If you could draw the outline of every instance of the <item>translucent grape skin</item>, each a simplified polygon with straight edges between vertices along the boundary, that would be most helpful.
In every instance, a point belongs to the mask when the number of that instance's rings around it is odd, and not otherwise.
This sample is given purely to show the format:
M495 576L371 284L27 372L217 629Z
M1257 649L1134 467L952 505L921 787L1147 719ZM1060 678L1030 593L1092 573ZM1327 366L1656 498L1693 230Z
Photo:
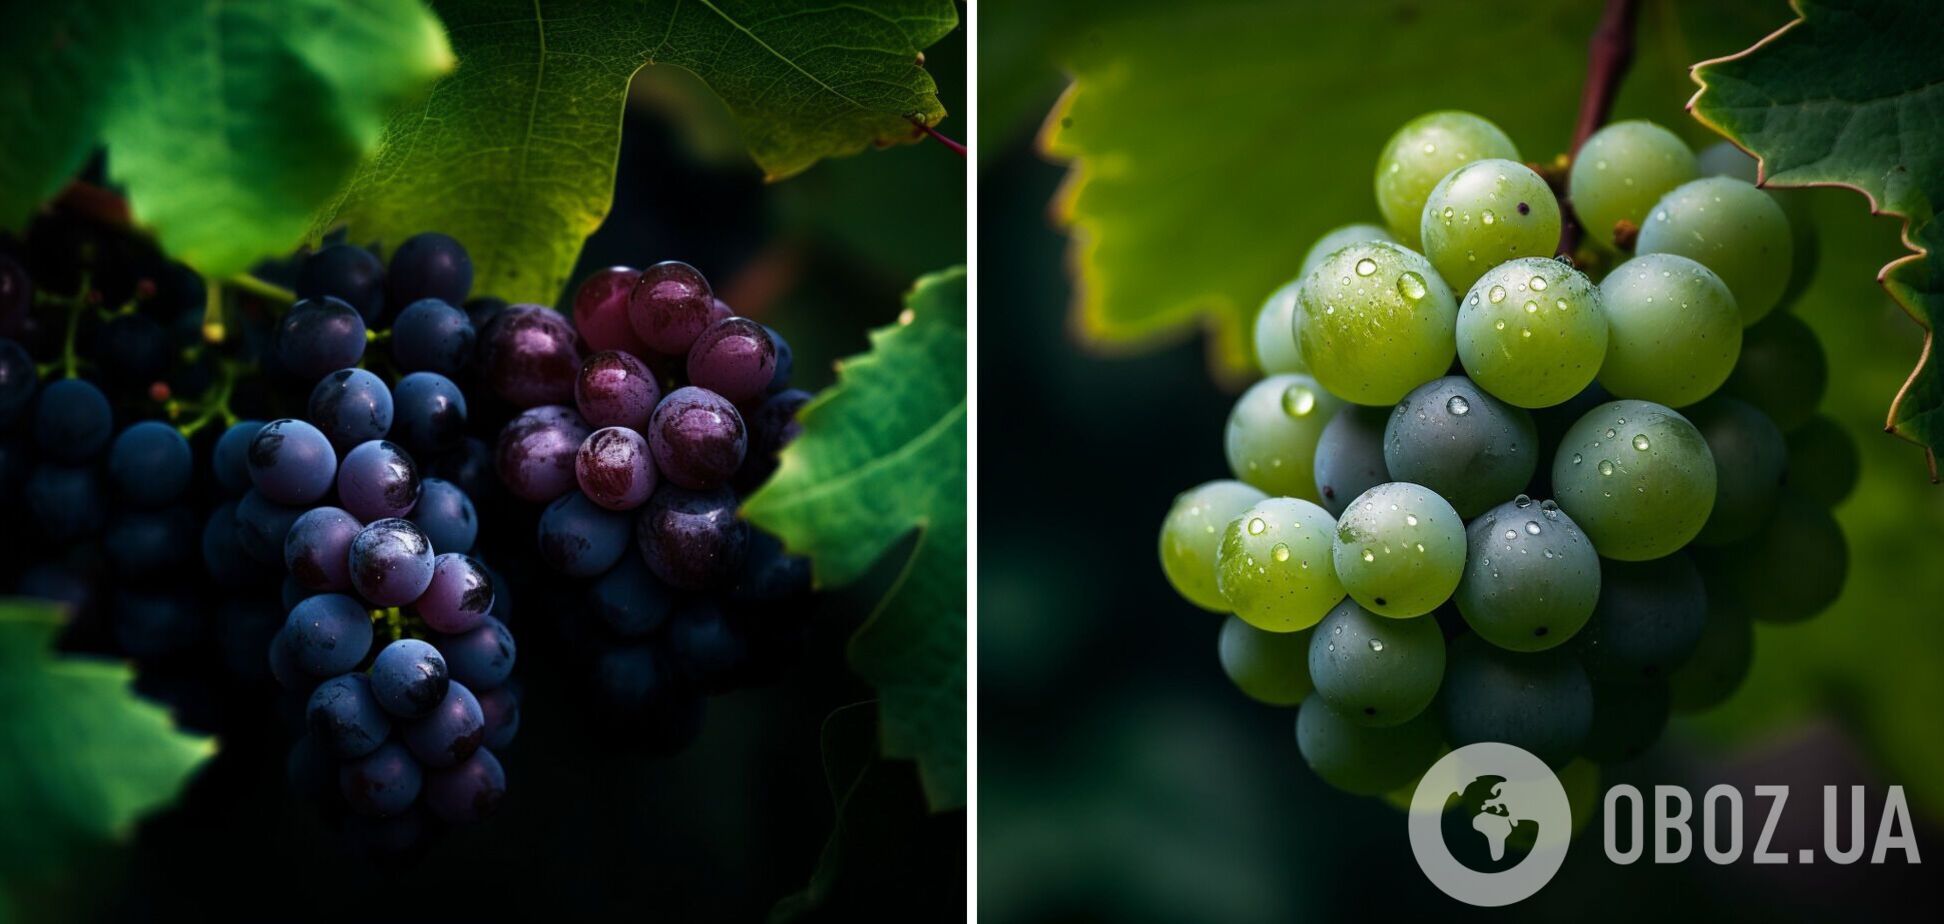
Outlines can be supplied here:
M1413 249L1421 247L1420 223L1426 201L1432 189L1450 172L1469 162L1492 158L1519 161L1519 153L1510 138L1492 122L1471 113L1459 111L1438 111L1419 116L1402 126L1387 142L1378 159L1375 180L1376 199L1381 215L1400 243Z
M351 515L364 522L407 517L417 505L422 486L416 463L401 447L387 441L374 440L358 445L346 454L339 468L337 491L339 501Z
M1365 726L1395 726L1418 716L1432 703L1442 679L1445 665L1445 639L1435 619L1387 619L1364 608L1348 598L1337 605L1310 634L1309 675L1318 695L1329 701L1342 716Z
M1393 410L1385 427L1384 452L1386 466L1393 479L1425 486L1445 498L1460 516L1468 519L1515 494L1529 483L1539 460L1537 433L1530 414L1488 395L1464 376L1449 376L1428 382L1411 391Z
M1410 618L1428 613L1449 599L1460 580L1466 558L1465 524L1445 499L1422 485L1395 482L1375 486L1352 501L1337 523L1332 555L1337 576L1351 598L1373 613L1394 618Z
M1634 683L1595 683L1593 687L1593 707L1592 720L1580 752L1584 757L1605 764L1619 763L1639 757L1660 739L1669 718L1670 700L1668 685L1664 680Z
M1335 572L1331 552L1335 522L1325 510L1311 502L1292 498L1272 497L1260 501L1226 524L1217 557L1216 586L1234 613L1257 628L1275 632L1293 632L1316 625L1346 594Z
M1524 749L1556 768L1575 757L1590 730L1594 705L1591 684L1579 663L1559 650L1519 654L1502 650L1472 634L1451 642L1445 678L1437 709L1446 741L1455 747L1486 741L1507 743Z
M1249 388L1233 406L1225 429L1224 448L1230 468L1237 478L1270 494L1313 500L1318 499L1314 478L1314 451L1322 430L1342 402L1323 390L1311 377L1296 373L1268 377Z
M1587 138L1575 155L1568 174L1568 194L1577 218L1589 236L1607 248L1616 248L1615 229L1623 221L1638 232L1652 208L1662 196L1699 175L1695 155L1677 135L1657 124L1642 119L1609 123Z
M541 515L538 525L538 546L541 558L557 572L573 577L590 577L606 573L630 547L632 519L622 513L603 508L578 491L572 491L553 501Z
M766 394L776 370L776 349L765 327L750 319L732 316L715 322L698 336L687 355L687 373L691 384L717 393L737 405L747 404Z
M385 437L393 424L395 407L392 393L378 376L364 369L348 368L331 373L318 382L309 396L307 417L330 441L334 449L341 455L361 443Z
M402 606L417 600L432 580L434 559L430 544L422 532L408 520L391 518L370 523L353 539L349 557L352 585L362 598L378 606Z
M466 633L482 624L492 610L495 596L491 577L477 560L469 556L456 553L446 553L435 556L432 579L425 591L413 604L412 609L432 631L443 634Z
M587 425L577 412L565 407L548 406L526 410L508 423L499 435L496 453L496 468L502 481L511 493L523 500L535 503L549 502L576 487L575 460L580 446L589 434Z
M566 404L573 399L574 386L581 364L576 332L564 316L541 305L520 304L507 307L496 315L483 331L480 354L486 384L501 398L519 408Z
M1793 314L1777 313L1745 331L1741 356L1720 391L1750 403L1765 413L1787 435L1813 418L1828 386L1828 362L1819 340L1809 326Z
M470 293L473 280L473 266L466 249L452 237L438 232L423 232L406 239L394 251L390 258L386 280L386 301L391 306L405 306L421 299L434 298L455 305L462 304Z
M362 661L373 641L373 630L368 614L357 600L342 594L319 594L305 599L292 609L283 629L294 665L313 677L334 676L352 670Z
M1701 635L1689 658L1675 670L1669 680L1674 711L1682 713L1693 713L1707 710L1727 700L1743 682L1752 664L1754 640L1752 622L1738 607L1718 601L1711 601Z
M1341 516L1351 501L1370 488L1393 480L1389 474L1383 456L1383 433L1390 414L1389 409L1347 404L1338 411L1325 426L1317 441L1315 452L1314 478L1322 504L1332 515Z
M286 312L278 325L278 354L286 368L302 380L311 381L334 370L353 366L362 358L366 344L366 324L358 310L338 299L327 297L319 300L300 300Z
M450 378L434 372L413 372L400 379L392 390L394 409L393 423L388 436L414 455L427 457L455 450L463 444L468 416L468 406L463 392Z
M1605 361L1599 373L1600 385L1616 396L1652 401L1672 407L1684 407L1712 394L1728 379L1742 348L1739 314L1729 288L1708 268L1685 257L1669 254L1646 254L1617 266L1600 285L1610 329Z
M583 280L575 294L572 313L574 325L590 350L598 352L615 351L632 354L646 352L646 346L634 332L628 316L629 295L641 276L640 271L631 267L615 266L596 271Z
M629 296L628 319L638 338L651 350L670 356L684 356L701 334L715 319L714 296L707 280L695 267L676 261L666 261L645 268Z
M330 441L320 430L306 422L282 418L263 425L251 439L246 456L251 482L267 501L288 506L310 505L325 496L335 481L337 458Z
M1686 415L1706 439L1719 474L1715 505L1696 542L1703 545L1721 545L1747 538L1760 528L1774 510L1788 466L1788 446L1781 432L1768 417L1748 403L1719 394L1687 410Z
M1495 266L1478 279L1460 305L1456 332L1457 352L1469 377L1487 392L1512 405L1527 408L1553 407L1574 397L1594 381L1608 352L1609 326L1601 290L1587 276L1560 260L1529 256Z
M1227 612L1230 606L1217 588L1215 575L1218 553L1227 524L1268 496L1259 489L1236 480L1217 480L1204 483L1177 495L1163 523L1159 538L1159 555L1164 575L1177 592L1190 603L1208 611Z
M747 452L747 432L738 409L724 397L693 385L671 391L656 408L648 427L647 436L657 471L670 482L694 490L706 490L725 484L741 465Z
M444 479L427 477L422 480L418 503L408 518L424 532L435 554L470 552L476 542L479 525L476 510L469 496L455 484Z
M1317 776L1333 787L1354 795L1376 796L1408 785L1432 765L1441 747L1438 724L1429 710L1412 720L1391 727L1371 727L1354 722L1321 696L1309 696L1302 704L1295 723L1296 741L1306 763Z
M1479 515L1468 525L1466 570L1453 598L1468 627L1491 644L1510 651L1533 652L1556 647L1575 637L1593 614L1602 593L1600 560L1594 547L1568 515L1550 501L1536 502L1523 495Z
M1420 228L1422 251L1450 287L1467 290L1488 268L1516 258L1551 256L1560 240L1561 218L1558 201L1545 180L1525 165L1506 159L1487 159L1461 166L1440 181L1427 198Z
M605 427L590 434L580 447L576 459L576 475L581 491L595 504L612 511L631 511L647 501L656 486L657 478L647 441L636 431L622 427Z
M450 682L446 660L434 646L422 640L408 638L394 641L384 647L375 658L369 674L374 694L386 712L397 718L412 719L425 715L445 699Z
M193 454L188 442L173 426L157 421L142 421L125 429L113 440L108 457L108 475L122 498L138 506L155 507L175 502L186 491L194 472Z
M1601 568L1602 590L1594 616L1576 641L1579 658L1589 676L1599 681L1633 683L1667 678L1692 654L1702 634L1710 602L1703 581L1690 556L1679 552L1664 558L1641 562L1604 561Z
M340 508L327 506L309 509L298 517L286 535L283 551L285 568L305 589L316 592L348 592L351 588L348 559L351 542L362 526L358 519Z
M591 354L583 363L575 383L575 401L582 415L592 427L624 427L636 430L644 429L661 398L660 387L654 374L641 360L627 353L610 351Z
M1773 515L1756 533L1744 541L1716 549L1701 549L1700 561L1711 594L1719 594L1756 620L1774 623L1792 623L1806 620L1828 609L1840 596L1848 573L1849 551L1842 529L1827 509L1800 495L1785 490L1779 498Z
M1786 468L1788 485L1791 489L1826 507L1837 506L1852 493L1859 479L1861 461L1857 447L1846 431L1828 416L1818 415L1799 427L1786 438L1788 454Z
M726 488L698 492L665 482L639 511L635 534L642 557L656 577L670 585L687 591L724 586L738 572L748 545L748 524L738 518L736 497Z
M376 750L390 735L392 722L379 706L365 674L349 673L327 679L313 690L307 704L306 718L312 737L331 756L341 759L357 758Z
M394 321L392 329L391 352L395 363L402 372L431 372L450 377L459 374L474 351L477 334L465 312L439 299L422 299L407 306Z
M328 296L340 299L355 309L367 326L379 320L384 309L384 267L376 256L364 248L348 244L336 244L321 249L304 260L295 283L294 294L301 300L316 301Z
M1556 501L1591 539L1600 556L1629 562L1664 557L1686 545L1700 532L1713 508L1718 480L1713 458L1702 435L1685 417L1661 405L1635 400L1619 400L1600 405L1581 418L1563 437L1552 467Z
M1382 228L1372 224L1350 224L1333 229L1320 237L1306 254L1296 277L1272 293L1257 313L1253 339L1255 356L1263 374L1305 373L1309 370L1302 357L1294 326L1298 292L1303 279L1330 254L1350 244L1368 241L1394 242L1394 238Z
M1348 245L1329 256L1306 277L1299 291L1295 332L1314 378L1330 393L1351 402L1369 405L1392 405L1411 389L1448 371L1456 354L1454 335L1458 307L1450 289L1423 256L1394 244L1372 242Z
M1642 227L1635 248L1638 254L1674 253L1700 262L1719 276L1733 294L1744 326L1754 325L1778 304L1789 282L1794 251L1789 219L1771 195L1742 180L1714 175L1691 181L1668 192L1653 208Z
M1255 628L1232 614L1225 619L1218 638L1218 657L1224 673L1237 688L1255 700L1269 705L1287 707L1299 705L1313 690L1308 661L1311 632L1274 633Z
M1765 189L1782 208L1789 221L1793 242L1794 255L1790 276L1778 308L1785 306L1803 291L1814 278L1819 259L1818 236L1810 200L1799 190ZM1730 142L1724 140L1699 151L1695 157L1701 176L1729 176L1751 184L1756 183L1759 177L1759 166L1756 159Z

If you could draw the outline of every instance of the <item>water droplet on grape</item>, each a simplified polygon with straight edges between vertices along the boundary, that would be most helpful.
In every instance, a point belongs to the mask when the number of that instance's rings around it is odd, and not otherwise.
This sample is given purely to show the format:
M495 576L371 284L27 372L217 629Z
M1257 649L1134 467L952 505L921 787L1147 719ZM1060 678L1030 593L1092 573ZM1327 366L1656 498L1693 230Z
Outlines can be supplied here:
M1530 535L1538 535L1541 531L1540 525L1535 521L1528 521L1525 525L1526 532Z
M1645 451L1650 448L1650 443L1648 438L1644 435L1636 435L1633 439L1633 445L1636 450Z
M1485 225L1493 225L1496 221L1495 213L1491 209L1482 210L1481 217L1481 222Z
M1317 399L1313 390L1303 385L1291 385L1285 391L1282 398L1282 406L1288 416L1298 418L1305 417L1315 409Z
M1506 291L1502 286L1494 285L1488 292L1489 300L1494 304L1502 302L1506 296Z
M1506 327L1506 322L1503 320L1498 320L1494 326L1496 330L1503 331Z
M1261 517L1251 518L1247 525L1247 530L1250 535L1262 535L1266 529L1266 523Z
M1287 544L1279 543L1272 547L1272 556L1276 562L1286 562L1289 557L1289 550Z
M1374 652L1382 652L1384 649L1383 641L1373 638L1369 640L1369 647Z
M1583 463L1583 458L1581 454L1575 453L1572 458L1573 464L1577 465Z
M1617 437L1617 430L1610 428L1605 431L1605 437L1608 439L1613 439Z
M1419 525L1419 520L1415 515L1407 514L1405 518L1407 525L1411 526L1415 526Z
M1509 529L1505 530L1504 538L1507 540L1514 540L1518 537L1516 531Z
M1373 552L1367 549L1362 552L1362 557L1365 562L1374 562L1374 556Z
M1415 301L1423 298L1428 291L1423 278L1414 272L1407 271L1400 276L1397 285L1398 291L1408 299Z
M1524 303L1524 310L1529 314L1535 314L1538 312L1539 308L1538 304L1534 301L1528 301Z
M1522 493L1516 496L1514 500L1515 506L1519 508L1526 508L1532 503L1531 498L1527 495Z
M1602 476L1611 476L1615 469L1613 463L1609 460L1602 460L1599 464L1598 468Z
M1355 265L1355 270L1358 276L1368 277L1375 273L1377 268L1375 261L1369 258L1362 258Z
M1548 286L1546 281L1543 277L1535 276L1529 280L1529 287L1536 291L1542 291Z
M1470 407L1468 402L1463 396L1452 396L1447 402L1446 407L1448 412L1455 416L1463 416L1469 413Z

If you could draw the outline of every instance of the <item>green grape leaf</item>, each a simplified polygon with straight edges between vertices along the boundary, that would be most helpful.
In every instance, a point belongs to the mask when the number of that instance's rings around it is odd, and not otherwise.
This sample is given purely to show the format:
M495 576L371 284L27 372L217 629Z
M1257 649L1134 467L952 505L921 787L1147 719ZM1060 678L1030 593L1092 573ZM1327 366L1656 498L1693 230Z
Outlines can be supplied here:
M130 687L133 669L121 662L57 655L51 646L64 621L59 609L40 601L0 598L0 744L0 861L0 918L6 917L9 894L71 874L63 869L85 845L126 835L138 817L172 800L193 771L215 750L214 740L175 731L165 709L138 698Z
M293 0L277 3L85 0L80 2L28 4L10 12L0 47L17 75L0 90L0 227L16 228L69 180L97 147L106 146L109 176L126 187L132 216L155 233L163 249L209 276L236 274L264 256L286 252L304 238L316 209L330 201L361 160L376 148L390 111L420 94L454 61L439 24L416 0Z
M810 556L817 584L832 587L856 580L915 530L916 543L892 588L849 643L850 664L879 692L884 755L916 759L928 798L936 810L962 806L965 798L967 471L966 272L959 268L920 278L897 325L872 332L872 352L842 362L838 382L799 412L803 434L785 450L779 470L769 483L745 502L743 512L752 523L781 537L789 550Z
M1129 351L1206 329L1215 372L1232 381L1251 374L1250 321L1266 296L1293 276L1313 239L1335 225L1377 219L1372 183L1377 153L1395 128L1426 110L1452 108L1475 111L1507 129L1528 161L1550 160L1570 142L1589 38L1600 15L1599 4L1497 0L1461 3L1379 0L1348 16L1333 3L1215 0L1191 5L1150 3L1098 4L1098 15L1053 47L1057 61L1073 76L1067 92L1045 123L1040 142L1049 155L1072 163L1067 184L1053 208L1071 232L1070 262L1075 268L1075 326L1088 343L1112 351ZM1615 118L1641 116L1667 122L1687 93L1679 76L1700 55L1742 47L1773 18L1757 16L1754 4L1650 4L1641 14L1642 41ZM989 31L987 40L1007 44L1032 37Z
M1888 263L1879 273L1880 282L1926 333L1926 346L1916 368L1892 401L1886 426L1891 431L1924 447L1936 478L1936 451L1944 442L1944 381L1931 354L1931 338L1944 311L1944 224L1935 219L1944 200L1944 58L1937 55L1936 38L1944 33L1944 5L1896 0L1794 0L1799 18L1742 52L1694 66L1693 77L1701 86L1689 106L1696 117L1760 159L1762 182L1774 187L1843 186L1867 196L1872 210L1905 218L1904 243L1913 252Z
M462 65L419 106L396 114L380 147L335 204L318 215L317 233L344 222L354 240L394 243L414 233L436 229L465 242L475 263L476 291L513 300L552 303L561 294L585 239L603 222L611 203L625 101L631 77L646 64L667 64L695 73L728 104L756 161L771 179L790 177L824 158L922 138L915 123L934 124L945 117L921 51L957 26L956 10L950 0L872 0L807 7L778 0L584 0L544 4L503 0L441 0L434 4L445 21Z

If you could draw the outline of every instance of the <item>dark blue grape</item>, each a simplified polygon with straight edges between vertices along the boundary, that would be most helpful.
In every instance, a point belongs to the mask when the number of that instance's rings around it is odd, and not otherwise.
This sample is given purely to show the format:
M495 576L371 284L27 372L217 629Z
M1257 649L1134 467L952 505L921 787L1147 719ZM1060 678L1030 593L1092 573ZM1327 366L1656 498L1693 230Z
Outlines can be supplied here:
M348 559L351 542L362 528L361 522L347 511L334 507L319 507L306 511L295 520L286 536L283 551L284 563L292 578L307 591L345 593L351 590Z
M431 372L414 372L401 379L391 392L395 409L391 432L392 438L418 457L428 457L458 448L464 440L468 413L467 403L459 387L443 375Z
M601 574L611 568L628 549L632 519L625 514L604 509L576 490L551 503L541 515L538 527L538 542L541 558L557 572L575 577L589 577Z
M248 461L249 447L264 423L256 420L244 420L230 426L218 439L213 450L212 464L215 481L228 495L240 495L252 487Z
M107 380L115 385L143 387L162 379L169 371L174 346L167 330L155 319L139 313L120 316L111 320L94 336L90 355L94 357Z
M303 512L303 508L277 504L267 499L259 490L251 489L237 504L235 517L236 539L246 555L266 566L281 566L287 536L291 528Z
M306 717L312 739L329 754L340 759L358 758L377 750L390 735L392 722L378 704L366 675L351 672L324 681L312 692L307 704Z
M450 824L467 824L482 821L494 814L506 792L506 780L503 768L490 749L478 749L470 758L456 766L431 773L424 786L425 805L434 815Z
M343 301L353 307L367 325L377 322L383 313L385 283L383 266L377 257L363 248L346 244L338 244L323 248L305 260L300 270L294 292L300 299L315 300L329 296Z
M775 374L776 364L775 346L764 326L748 318L730 317L714 323L699 336L687 354L687 373L691 384L714 392L737 404L748 403L766 394Z
M199 605L188 598L170 593L148 593L122 592L116 594L113 606L114 632L117 643L125 653L134 658L161 657L181 653L193 648L203 635L204 626Z
M491 579L494 592L494 603L491 615L503 622L510 622L512 615L512 601L511 586L505 577L499 572L481 562Z
M227 589L243 589L266 585L275 574L271 569L248 554L239 542L236 515L237 501L225 501L212 511L203 528L201 539L201 549L205 570L220 587Z
M464 761L478 750L484 738L484 719L477 701L469 689L460 681L449 681L446 695L430 712L405 724L401 736L415 757L426 767L449 767Z
M49 384L42 390L36 403L35 444L43 455L56 461L73 464L95 459L106 448L113 433L112 413L105 395L94 384L78 379L63 379Z
M388 441L375 440L360 444L347 453L339 468L337 490L339 501L351 514L366 522L407 516L416 506L422 488L415 461L402 448Z
M646 636L661 626L673 610L677 601L675 593L652 574L639 554L623 556L617 566L588 587L588 607L602 623L621 637L635 638Z
M1464 376L1449 376L1417 386L1395 407L1385 428L1384 459L1391 478L1428 487L1446 499L1461 517L1472 518L1516 495L1531 482L1539 458L1537 430L1530 414L1484 392Z
M370 670L371 684L381 706L394 717L409 719L426 715L445 698L450 681L446 659L430 644L416 639L402 639L393 642L380 651Z
M1384 458L1384 433L1390 409L1348 405L1339 410L1324 427L1317 441L1313 465L1314 481L1323 506L1334 516L1341 517L1352 501L1371 488L1391 481Z
M736 474L735 483L739 490L747 492L759 487L773 475L780 462L779 452L802 433L802 428L797 419L798 411L814 397L802 390L788 389L772 395L756 408L748 418L749 434L748 450L743 464Z
M774 394L789 388L794 371L794 362L793 351L786 339L774 329L764 325L774 347L775 357L775 369L770 383L767 388L768 392Z
M1487 741L1508 743L1528 751L1557 768L1579 751L1588 731L1593 713L1593 689L1579 663L1558 649L1532 653L1515 653L1496 648L1477 635L1464 635L1451 643L1443 687L1433 708L1442 720L1446 741L1455 747Z
M748 547L742 567L729 591L729 599L737 603L754 604L774 604L802 598L810 592L812 578L809 559L786 554L777 538L762 530L750 529Z
M216 615L219 646L225 667L236 677L247 682L262 683L270 680L271 676L265 654L284 621L284 615L273 602L256 595L246 595L225 600L217 606Z
M391 350L396 366L403 372L427 371L447 376L457 375L473 353L476 334L470 320L464 312L448 303L435 299L424 299L411 303L395 320L392 327Z
M608 510L625 511L637 508L651 495L658 480L647 441L636 431L622 427L605 427L593 432L582 444L576 456L577 483L590 500Z
M415 525L405 519L391 518L378 520L367 525L353 540L349 559L353 586L363 598L379 606L403 606L416 600L425 590L432 578L434 558L429 541Z
M454 305L463 303L470 293L473 280L473 266L466 249L452 237L436 232L423 232L407 239L394 250L389 262L386 292L387 303L396 306L406 306L423 299L438 299Z
M317 383L309 396L308 419L326 435L335 450L341 454L362 443L383 438L391 429L394 417L394 405L392 393L378 376L366 370L349 368L334 371Z
M575 331L565 317L545 306L519 303L501 311L481 334L480 353L485 381L496 395L517 407L528 408L546 405L563 405L572 401L581 363Z
M483 334L491 322L498 314L509 306L505 300L489 296L483 296L470 299L461 305L475 331L483 338ZM476 347L480 340L476 338Z
M144 421L125 429L113 442L109 456L109 476L123 497L138 505L154 507L171 503L181 497L189 485L193 471L193 456L187 440L174 428L158 421Z
M503 686L511 674L517 655L517 648L511 631L497 618L487 617L473 630L456 635L435 637L435 645L443 656L452 679L473 689L488 690Z
M0 339L0 428L10 426L21 414L38 385L38 370L26 348L11 339Z
M339 771L340 792L353 810L367 816L386 817L404 813L417 798L423 783L423 771L403 744L393 741L384 744L370 754L343 764Z
M425 534L435 554L471 552L477 538L478 522L474 505L466 493L453 483L440 478L424 478L421 484L419 499L409 518Z
M610 649L596 660L593 677L596 689L608 705L624 712L644 712L679 694L677 677L658 651L648 644Z
M251 482L264 498L279 504L301 506L315 503L329 492L335 480L337 457L329 439L316 426L292 418L268 422L252 437L246 456Z
M504 485L516 497L533 503L548 503L577 487L575 464L578 449L590 432L578 413L564 406L547 406L526 410L506 424L500 433L496 450L497 472Z
M747 543L747 524L737 516L735 495L726 489L698 492L664 483L641 511L635 530L641 554L651 571L663 581L678 588L693 590L722 586L732 579L741 566Z
M24 488L24 498L28 510L48 540L59 543L70 542L100 529L105 518L106 502L100 481L93 469L42 463L30 475Z
M1587 674L1601 682L1635 683L1666 678L1688 658L1698 644L1708 618L1709 601L1702 575L1687 552L1678 552L1664 558L1639 562L1624 562L1601 558L1599 596L1592 617L1573 640Z
M321 678L349 672L362 662L373 642L373 629L368 611L356 600L343 594L322 594L302 600L288 615L284 629L296 665L311 676Z
M479 626L493 609L493 586L491 577L476 559L456 553L446 553L435 557L433 579L425 591L413 605L413 611L435 632L447 634L468 632Z
M362 358L367 340L366 323L358 311L342 300L326 297L318 300L300 300L289 309L279 324L277 353L285 368L304 381L314 380L335 370L353 366Z
M494 448L482 440L474 437L467 437L456 450L431 457L425 464L425 470L432 475L450 482L470 497L485 498L495 485L494 462Z
M592 354L584 360L575 382L575 402L583 417L594 427L623 427L638 430L645 428L662 395L654 372L636 356L624 352L610 351Z
M103 536L103 550L110 565L118 578L139 581L146 581L170 575L187 565L197 546L189 540L197 535L197 524L193 513L184 505L155 510L124 509L111 520Z
M709 601L696 600L675 612L666 630L671 658L683 675L699 689L712 694L727 692L735 687L750 655L747 642L732 624L720 607Z
M675 390L662 400L652 416L647 435L657 471L667 480L688 489L705 490L725 484L742 464L747 450L747 435L741 414L726 398L704 389L690 386Z
M646 268L630 293L627 316L637 336L650 349L668 356L683 356L716 317L713 293L706 278L695 267L676 261L665 261Z
M284 690L308 694L317 679L301 668L296 661L294 644L287 620L272 638L267 653L267 661L270 673Z
M502 750L511 744L517 734L520 723L520 698L518 693L511 685L497 689L480 691L475 694L484 718L484 748Z

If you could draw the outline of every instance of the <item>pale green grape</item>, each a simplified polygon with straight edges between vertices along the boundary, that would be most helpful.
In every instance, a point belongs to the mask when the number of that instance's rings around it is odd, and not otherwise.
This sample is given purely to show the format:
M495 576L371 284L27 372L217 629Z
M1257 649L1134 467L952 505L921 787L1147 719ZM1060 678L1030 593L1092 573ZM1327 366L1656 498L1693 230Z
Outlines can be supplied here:
M1444 374L1455 356L1454 329L1458 305L1451 291L1423 256L1395 244L1367 241L1339 249L1311 271L1300 290L1296 327L1303 355L1317 381L1332 394L1362 405L1390 405L1416 386Z
M1290 633L1268 632L1254 627L1237 617L1229 615L1221 629L1218 642L1218 656L1223 670L1235 686L1253 699L1273 706L1296 706L1314 689L1308 665L1311 630Z
M1819 255L1819 245L1811 200L1803 190L1779 189L1765 189L1783 209L1790 226L1793 250L1793 264L1788 283L1778 308L1784 308L1805 289L1813 278ZM1696 156L1700 176L1731 176L1754 185L1758 177L1758 165L1755 159L1730 142L1721 141L1703 150Z
M1238 481L1217 479L1178 494L1165 519L1159 538L1160 557L1165 577L1183 598L1203 609L1225 613L1229 608L1216 585L1216 561L1224 530L1230 521L1267 496L1263 491Z
M1669 678L1674 711L1692 713L1707 710L1727 700L1743 682L1752 664L1754 640L1752 624L1747 615L1737 606L1725 601L1711 600L1698 644L1685 662L1678 667Z
M1609 249L1615 246L1615 225L1622 220L1638 230L1654 205L1665 194L1699 175L1695 156L1680 138L1660 125L1640 119L1609 124L1590 136L1576 153L1568 175L1568 192L1576 214L1588 234Z
M1460 111L1439 111L1422 115L1405 124L1389 139L1378 159L1375 181L1376 198L1382 216L1399 241L1414 249L1419 247L1420 219L1425 201L1433 187L1451 171L1467 163L1488 158L1519 160L1519 153L1510 138L1494 124L1477 115Z
M1512 651L1538 651L1555 647L1574 637L1591 617L1602 591L1600 563L1596 549L1571 518L1552 501L1536 502L1522 495L1474 518L1467 527L1467 562L1454 599L1467 625L1493 645Z
M1683 547L1698 534L1713 508L1718 480L1712 455L1700 432L1685 417L1661 405L1639 400L1621 400L1599 405L1574 424L1563 437L1551 469L1557 502L1588 536L1601 556L1628 562L1664 557Z
M1810 420L1815 414L1829 383L1828 363L1818 338L1805 322L1791 314L1776 314L1745 331L1742 351L1734 369L1722 387L1722 392L1750 403L1766 413L1784 433L1790 433Z
M1767 622L1784 623L1799 622L1823 612L1839 598L1847 576L1849 553L1843 530L1827 509L1794 492L1783 492L1770 519L1750 538L1723 548L1697 550L1710 593L1740 606L1752 618Z
M1349 720L1368 726L1396 726L1420 714L1433 701L1444 672L1445 640L1435 619L1389 619L1371 612L1349 599L1338 604L1312 632L1308 653L1309 674L1317 692Z
M1306 698L1297 716L1295 731L1300 753L1315 774L1334 788L1357 795L1378 795L1413 782L1431 766L1442 747L1438 725L1429 710L1400 725L1385 727L1364 726L1351 720L1320 696Z
M1429 488L1404 481L1374 486L1352 501L1337 523L1333 557L1338 576L1348 594L1364 607L1389 618L1421 617L1449 599L1462 574L1466 555L1465 525L1450 503Z
M1788 450L1787 477L1790 488L1826 507L1833 507L1847 498L1857 485L1860 472L1860 459L1857 446L1848 434L1830 417L1819 415L1788 435L1786 441ZM1326 428L1324 439L1319 443L1318 464L1321 473L1325 451L1330 445L1330 429Z
M1610 330L1600 289L1587 276L1560 260L1529 256L1500 264L1480 277L1460 305L1456 332L1457 352L1469 376L1483 389L1507 403L1526 408L1552 407L1573 398L1595 379L1606 355Z
M1337 227L1322 235L1312 246L1303 258L1299 280L1336 251L1353 244L1375 241L1397 243L1396 238L1384 228L1369 223L1354 223Z
M1696 542L1705 545L1721 545L1748 538L1766 521L1775 508L1788 464L1788 446L1782 433L1766 415L1748 403L1719 394L1688 409L1686 415L1702 433L1715 460L1718 477L1717 497L1714 509Z
M1253 335L1254 352L1259 366L1265 374L1306 373L1308 369L1300 351L1294 328L1295 311L1301 282L1301 277L1277 289L1265 302L1257 314Z
M1616 396L1642 399L1678 408L1701 400L1719 388L1733 370L1742 346L1741 318L1729 289L1712 271L1694 260L1671 254L1650 254L1634 258L1615 268L1600 286L1610 329L1605 360L1599 374L1600 385Z
M1294 632L1314 625L1345 596L1331 557L1334 518L1310 501L1282 497L1262 500L1227 524L1217 558L1216 585L1232 611L1256 628L1274 632Z
M1239 479L1274 495L1315 500L1314 457L1318 437L1343 402L1324 391L1311 376L1296 374L1270 376L1250 387L1232 408L1225 432L1225 451L1231 469Z
M1696 260L1717 274L1733 294L1744 326L1754 324L1777 305L1790 279L1794 245L1787 215L1769 194L1743 181L1728 177L1707 177L1685 183L1666 194L1653 208L1641 230L1635 249L1638 254L1672 253Z
M1552 255L1561 239L1561 216L1557 199L1545 180L1521 163L1502 159L1487 159L1462 166L1440 181L1426 201L1420 227L1424 253L1449 285L1461 290L1469 288L1487 269L1513 258Z

